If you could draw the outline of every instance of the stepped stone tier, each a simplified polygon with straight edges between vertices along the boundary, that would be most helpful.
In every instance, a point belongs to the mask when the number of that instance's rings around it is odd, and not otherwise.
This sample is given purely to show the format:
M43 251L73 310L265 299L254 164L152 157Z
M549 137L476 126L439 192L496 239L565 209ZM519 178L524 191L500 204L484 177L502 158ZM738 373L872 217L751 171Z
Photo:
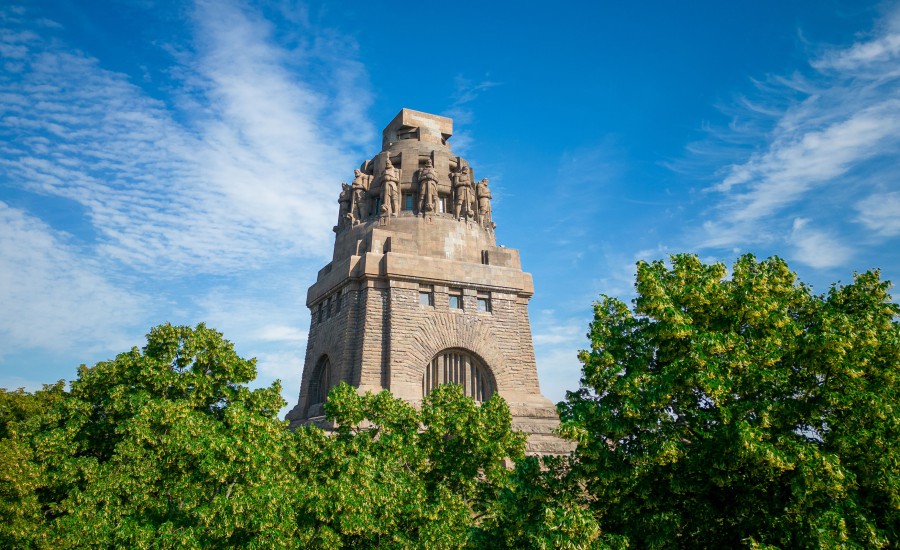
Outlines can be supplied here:
M324 426L323 406L328 390L342 380L364 391L386 389L416 405L434 386L450 382L460 384L470 397L484 401L496 392L509 403L514 427L529 434L528 453L555 454L569 452L573 446L551 434L559 423L554 404L540 394L527 306L533 292L532 276L521 269L518 251L496 245L488 179L478 181L466 160L452 154L448 141L452 134L452 119L403 108L383 132L382 151L355 170L352 184L342 183L333 259L319 273L307 296L311 322L298 405L286 416L292 427L311 422Z

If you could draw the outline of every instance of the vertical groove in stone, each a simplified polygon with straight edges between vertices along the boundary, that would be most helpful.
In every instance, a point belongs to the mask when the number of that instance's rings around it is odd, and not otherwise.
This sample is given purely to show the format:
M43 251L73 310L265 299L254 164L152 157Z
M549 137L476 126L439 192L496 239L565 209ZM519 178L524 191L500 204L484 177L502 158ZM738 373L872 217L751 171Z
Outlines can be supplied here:
M474 357L462 350L452 349L439 354L427 365L422 375L421 384L424 396L431 392L439 385L452 383L460 385L466 395L480 402L488 399L495 389L491 385L484 366Z

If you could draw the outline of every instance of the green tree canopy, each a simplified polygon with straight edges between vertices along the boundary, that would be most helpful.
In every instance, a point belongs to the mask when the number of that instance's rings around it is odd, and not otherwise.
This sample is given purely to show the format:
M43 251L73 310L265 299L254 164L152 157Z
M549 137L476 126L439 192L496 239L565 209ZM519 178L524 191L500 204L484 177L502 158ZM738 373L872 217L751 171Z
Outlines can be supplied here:
M164 325L152 329L142 350L135 349L89 368L82 366L68 393L62 382L31 394L21 391L0 393L0 547L9 548L377 548L451 548L478 545L495 515L494 502L511 490L513 473L508 464L523 457L525 436L512 431L510 411L499 395L480 404L464 396L459 386L440 386L417 408L385 392L362 395L344 383L333 389L326 405L327 418L335 425L332 436L311 425L292 432L276 416L283 404L277 384L253 391L245 385L255 377L255 361L240 358L223 335L202 325L193 328Z
M900 330L897 323L898 308L887 293L889 286L875 271L856 275L852 284L834 286L826 295L814 295L778 257L759 262L750 254L737 260L729 277L723 264L705 265L690 254L671 258L671 268L663 262L639 263L633 312L621 301L604 296L596 303L590 331L591 349L579 354L584 366L581 390L569 394L561 409L565 432L578 440L577 465L604 530L623 535L636 547L887 547L900 543Z
M69 392L40 413L12 424L12 437L3 441L0 522L0 541L6 547L96 548L121 547L143 548L158 547L202 548L236 546L252 548L290 547L296 529L292 505L298 483L283 466L289 434L275 415L283 405L278 385L250 391L244 384L255 377L255 361L240 358L218 332L200 325L195 328L164 325L151 330L144 351L136 349L90 368L82 366Z
M465 546L500 489L506 485L511 474L504 461L524 456L524 436L512 431L508 405L497 395L481 405L464 396L459 385L439 386L425 398L420 410L386 392L361 394L344 383L331 390L325 407L327 418L335 424L335 435L329 437L317 428L303 428L297 432L294 471L306 490L306 500L299 504L316 533L315 544L323 548L347 547L448 548Z
M575 455L546 461L524 457L524 436L512 430L509 408L498 395L481 404L465 397L458 386L440 386L415 407L384 392L362 394L343 383L332 390L325 408L332 434L310 425L291 433L276 416L283 404L277 384L252 391L246 385L256 376L254 361L240 358L222 335L204 326L152 328L144 346L80 371L68 392L62 382L34 393L0 390L0 548L134 547L139 548L379 548L782 547L893 547L900 541L900 434L898 375L900 371L900 311L876 271L857 275L852 283L816 296L777 258L759 262L751 256L741 257L729 275L721 264L707 265L686 254L664 263L639 263L634 308L606 296L596 304L581 386L560 406L564 432L580 443Z

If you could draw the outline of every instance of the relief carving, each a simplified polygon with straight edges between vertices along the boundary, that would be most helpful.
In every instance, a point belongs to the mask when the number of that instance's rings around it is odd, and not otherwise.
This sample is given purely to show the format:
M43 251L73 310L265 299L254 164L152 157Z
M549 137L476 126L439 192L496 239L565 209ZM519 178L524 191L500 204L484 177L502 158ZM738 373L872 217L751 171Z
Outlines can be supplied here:
M360 169L354 170L354 178L351 185L342 182L338 201L340 206L338 223L334 231L347 226L357 225L371 216L379 215L385 224L388 217L399 216L401 204L400 181L400 171L385 155L384 166L376 178ZM453 195L449 198L454 206L453 212L446 212L459 220L476 221L481 227L492 229L496 227L492 218L492 195L487 178L473 183L471 168L460 161L458 167L449 173ZM439 183L433 160L429 157L417 172L417 214L427 217L444 211L440 204Z

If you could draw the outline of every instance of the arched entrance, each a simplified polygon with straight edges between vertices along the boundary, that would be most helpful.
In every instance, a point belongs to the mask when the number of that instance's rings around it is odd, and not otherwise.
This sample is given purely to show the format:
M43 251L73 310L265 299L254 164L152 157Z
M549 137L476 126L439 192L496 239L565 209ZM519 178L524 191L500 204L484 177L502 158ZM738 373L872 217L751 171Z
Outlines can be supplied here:
M323 355L318 361L312 375L310 386L308 416L317 416L323 414L322 405L326 402L328 391L332 388L331 379L332 371L330 361L327 355Z
M427 395L438 385L452 383L462 386L465 395L480 402L488 400L495 390L493 378L488 368L473 354L466 350L457 348L444 350L438 353L425 369L422 385L423 389L423 397Z

